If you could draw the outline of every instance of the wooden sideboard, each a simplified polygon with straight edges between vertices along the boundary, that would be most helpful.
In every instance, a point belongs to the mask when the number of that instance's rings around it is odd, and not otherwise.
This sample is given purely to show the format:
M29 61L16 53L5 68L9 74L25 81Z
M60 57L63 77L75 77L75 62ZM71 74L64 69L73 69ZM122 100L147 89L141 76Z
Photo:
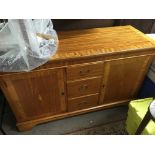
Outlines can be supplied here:
M17 126L20 131L30 130L34 126L41 123L62 118L111 107L123 104L127 104L129 100L135 98L139 88L155 55L155 41L146 36L141 32L130 26L121 26L117 27L101 28L74 31L58 32L59 40L59 47L57 53L45 64L30 72L10 73L0 73L0 86L17 120Z

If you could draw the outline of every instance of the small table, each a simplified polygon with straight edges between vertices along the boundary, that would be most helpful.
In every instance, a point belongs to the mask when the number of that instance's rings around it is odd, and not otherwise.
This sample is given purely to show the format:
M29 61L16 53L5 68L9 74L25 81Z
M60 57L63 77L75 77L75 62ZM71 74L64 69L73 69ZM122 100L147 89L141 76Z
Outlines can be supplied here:
M155 123L155 98L150 104L148 108L148 110L142 121L139 126L135 134L138 135L140 135L146 126L149 122L151 120L153 120Z

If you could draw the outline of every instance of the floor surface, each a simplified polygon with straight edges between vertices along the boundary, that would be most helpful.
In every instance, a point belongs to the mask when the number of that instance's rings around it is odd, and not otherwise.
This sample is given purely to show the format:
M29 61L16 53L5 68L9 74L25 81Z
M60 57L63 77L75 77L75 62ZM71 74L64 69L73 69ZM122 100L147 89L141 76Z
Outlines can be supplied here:
M8 135L57 135L76 134L89 134L86 130L88 131L88 129L94 128L95 130L99 130L99 128L95 128L93 127L100 126L103 130L103 126L112 122L118 122L117 125L118 127L119 125L119 121L122 123L120 120L126 120L127 112L127 106L121 106L119 107L113 108L89 113L76 116L63 119L59 120L53 121L35 126L32 130L24 132L19 132L16 127L15 124L15 119L13 115L10 111L10 109L7 109L5 113L3 125L3 127L5 131ZM109 131L112 126L111 124L111 127L108 129ZM90 133L95 133L95 131L91 132ZM99 134L102 134L102 132L99 132ZM117 130L117 129L118 128L114 129Z

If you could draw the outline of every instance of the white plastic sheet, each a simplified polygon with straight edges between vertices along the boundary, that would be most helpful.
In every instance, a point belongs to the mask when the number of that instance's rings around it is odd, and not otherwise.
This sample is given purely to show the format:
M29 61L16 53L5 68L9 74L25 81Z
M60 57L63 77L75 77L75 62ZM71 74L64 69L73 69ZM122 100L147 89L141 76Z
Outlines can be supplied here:
M5 72L12 72L29 71L47 62L51 56L53 56L56 52L58 45L58 38L56 32L53 28L53 25L51 20L47 19L38 19L34 20L28 19L10 19L6 24L2 23L0 25L0 71Z

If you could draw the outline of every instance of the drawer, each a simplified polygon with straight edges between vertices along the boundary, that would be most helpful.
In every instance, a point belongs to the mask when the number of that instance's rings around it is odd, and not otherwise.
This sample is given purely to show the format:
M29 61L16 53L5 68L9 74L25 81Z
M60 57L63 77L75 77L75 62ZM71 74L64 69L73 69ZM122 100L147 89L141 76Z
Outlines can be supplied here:
M75 65L67 67L67 80L73 80L81 78L96 76L104 74L103 73L103 62L100 62L96 63L85 64L79 65Z
M98 93L100 91L101 83L101 79L103 78L99 77L97 78L96 76L95 78L87 79L88 80L83 80L72 82L68 82L67 85L68 94L68 98L72 98L86 95Z
M98 96L100 95L96 94L94 95L88 96L75 99L68 100L68 111L73 111L89 108L94 107L98 105Z

